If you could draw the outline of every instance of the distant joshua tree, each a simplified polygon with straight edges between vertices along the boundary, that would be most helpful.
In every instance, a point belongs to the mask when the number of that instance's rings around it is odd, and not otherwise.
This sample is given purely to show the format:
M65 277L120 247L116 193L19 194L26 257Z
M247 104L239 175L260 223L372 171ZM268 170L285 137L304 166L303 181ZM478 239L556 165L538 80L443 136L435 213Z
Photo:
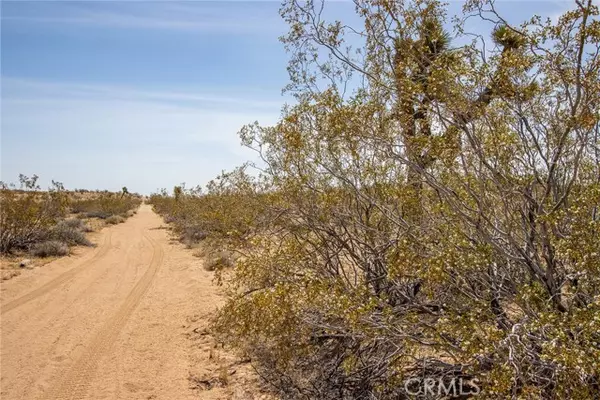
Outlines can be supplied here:
M35 174L31 177L29 177L23 174L19 174L19 178L20 186L22 190L40 190L40 187L37 182L38 182L39 177Z
M183 192L182 186L175 186L173 190L174 195L175 199L175 201L179 201Z

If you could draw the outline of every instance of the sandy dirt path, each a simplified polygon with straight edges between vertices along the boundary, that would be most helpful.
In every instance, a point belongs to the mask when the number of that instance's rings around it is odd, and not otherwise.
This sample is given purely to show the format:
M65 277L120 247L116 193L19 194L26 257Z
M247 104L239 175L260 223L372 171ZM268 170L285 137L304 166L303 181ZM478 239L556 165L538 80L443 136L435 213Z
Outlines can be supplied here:
M172 244L160 218L144 204L136 215L123 224L105 229L94 238L98 246L24 273L1 285L1 320L0 397L5 400L18 399L220 399L235 397L243 386L214 384L218 375L236 374L236 369L228 370L236 361L228 357L229 364L224 366L214 361L214 342L205 334L193 336L201 326L206 326L209 315L223 301L218 288L212 284L212 274L202 269L202 260L194 257L178 244ZM203 386L193 385L198 382L210 382Z

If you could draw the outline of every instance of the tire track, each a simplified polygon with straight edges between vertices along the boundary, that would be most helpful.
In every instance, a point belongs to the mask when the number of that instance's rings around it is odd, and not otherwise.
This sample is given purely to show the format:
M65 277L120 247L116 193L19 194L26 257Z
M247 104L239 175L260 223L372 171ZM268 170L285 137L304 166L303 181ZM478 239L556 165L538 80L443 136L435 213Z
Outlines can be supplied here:
M0 315L3 315L55 289L71 279L79 272L100 259L107 254L111 247L110 238L111 240L111 232L108 230L102 245L90 260L83 260L76 266L67 271L40 287L16 299L9 302L5 305L1 307Z
M148 268L129 294L117 312L100 330L88 347L62 378L54 390L50 390L44 398L49 400L68 399L83 399L92 380L100 360L111 348L128 319L139 303L150 286L163 260L164 252L161 246L153 239L144 233L144 238L148 240L153 248L152 259Z
M67 303L61 304L60 310L54 310L56 314L45 320L43 319L49 315L41 309L42 313L37 314L37 319L39 328L38 331L22 336L21 339L26 340L30 337L33 338L39 337L42 332L47 330L56 331L55 324L60 321L57 319L63 316L63 311L72 307L80 298L78 297ZM107 268L94 278L86 287L83 293L87 293L89 289L93 288L99 280L105 279L106 277L116 264L114 263L107 266ZM7 337L13 334L16 330L20 328L20 324L11 325L8 329L3 323L2 332L3 337ZM128 258L132 248L128 248L124 257ZM119 286L122 282L119 279ZM134 279L137 278L137 272Z

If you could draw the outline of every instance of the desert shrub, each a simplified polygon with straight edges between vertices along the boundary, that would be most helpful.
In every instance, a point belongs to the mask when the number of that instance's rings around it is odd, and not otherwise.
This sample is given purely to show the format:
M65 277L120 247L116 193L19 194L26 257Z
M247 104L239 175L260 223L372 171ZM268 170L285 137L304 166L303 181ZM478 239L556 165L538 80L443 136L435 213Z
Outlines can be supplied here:
M258 192L254 186L248 181L245 166L230 173L224 174L208 184L206 194L197 189L187 190L177 186L173 196L168 196L165 190L160 194L154 194L150 197L149 202L159 214L163 215L165 222L174 224L174 231L183 243L196 243L207 239L231 242L242 242L261 225L261 220L267 213L263 199L266 195Z
M122 223L124 223L126 219L120 215L113 215L107 218L106 218L105 222L108 224L114 225Z
M140 197L122 193L100 193L94 198L79 199L70 202L70 207L72 212L76 213L80 213L84 215L88 218L95 218L106 219L114 215L121 215L125 218L131 216L133 211L142 203Z
M209 255L205 261L204 266L205 270L212 271L221 270L227 268L232 268L234 264L234 260L233 256L230 252L224 251L214 251Z
M84 230L86 225L85 224L81 219L74 218L71 218L60 221L59 225L66 227L80 230Z
M190 225L180 228L181 233L180 237L180 241L187 243L197 243L207 238L208 234L203 228L202 226L194 225Z
M70 211L71 213L76 214L80 214L80 215L86 211L88 207L86 202L82 201L72 201L70 205L69 204Z
M15 250L26 250L30 245L47 237L51 228L65 213L67 199L61 184L53 182L53 186L47 192L42 192L37 184L37 175L30 178L21 174L20 178L22 190L13 190L4 185L0 189L0 253L6 253Z
M94 231L82 220L83 219L78 217L76 218L72 218L66 219L60 222L59 221L59 225L64 225L70 228L76 229L81 231L84 232L90 232Z
M92 244L86 236L84 232L90 229L81 220L75 219L71 219L67 220L64 220L60 222L49 231L49 238L72 245L92 246Z
M164 221L167 223L172 223L176 221L178 219L174 216L170 215L165 215L164 217Z
M423 383L423 378L447 386L459 379L470 383L465 390L481 398L554 398L589 399L600 393L600 251L599 118L600 86L598 9L589 2L579 2L559 19L544 21L534 18L519 26L508 26L490 3L468 2L463 11L493 22L488 36L495 46L491 53L478 42L454 48L444 28L447 16L441 2L355 2L364 24L360 52L347 51L345 36L357 31L324 20L319 3L284 3L282 13L292 27L284 42L292 53L290 89L297 94L298 105L284 108L282 119L274 127L248 126L241 130L242 142L258 152L263 163L261 177L230 176L204 195L190 196L180 190L171 197L154 197L155 208L174 217L176 226L191 218L204 226L212 239L225 241L245 255L236 261L230 285L232 296L220 312L215 328L221 338L250 356L259 372L286 398L353 399L394 399L411 397L405 382ZM350 95L346 88L359 86ZM319 60L325 52L333 57Z
M0 182L0 253L7 253L13 251L24 251L30 249L37 243L54 240L66 243L70 245L91 245L84 233L93 230L84 223L83 219L93 217L105 219L120 214L131 216L141 202L140 195L131 194L125 190L121 193L97 192L92 195L82 197L80 192L67 192L61 183L52 181L51 187L46 191L42 191L37 182L38 176L28 177L21 174L19 178L21 189L16 189L14 185L6 185ZM77 218L63 219L69 210L78 214ZM119 217L115 221L121 221L123 217Z
M40 242L32 245L30 251L32 255L39 257L64 256L69 254L69 248L67 244L63 242L55 240L48 241Z
M425 379L448 388L459 379L466 383L466 396L490 399L590 399L600 394L600 250L599 118L600 89L598 8L589 2L578 2L572 10L553 20L531 19L519 26L509 26L489 2L467 1L462 17L480 16L491 25L489 34L476 36L495 45L482 47L481 41L466 43L470 32L460 25L457 48L443 28L447 25L445 7L437 1L355 3L365 31L326 21L318 3L287 1L281 11L292 28L283 41L292 53L290 89L297 95L298 104L284 108L281 120L274 126L248 125L239 133L244 144L256 151L264 164L257 179L239 169L211 183L206 192L191 193L182 188L150 197L156 211L169 217L178 233L188 226L200 226L210 240L244 254L235 261L227 304L220 311L215 326L219 338L251 357L258 372L286 399L411 399L407 382L423 385ZM346 36L359 31L361 52L349 51Z
M108 211L96 210L92 210L94 211L89 211L84 213L85 218L93 218L106 219L114 214Z

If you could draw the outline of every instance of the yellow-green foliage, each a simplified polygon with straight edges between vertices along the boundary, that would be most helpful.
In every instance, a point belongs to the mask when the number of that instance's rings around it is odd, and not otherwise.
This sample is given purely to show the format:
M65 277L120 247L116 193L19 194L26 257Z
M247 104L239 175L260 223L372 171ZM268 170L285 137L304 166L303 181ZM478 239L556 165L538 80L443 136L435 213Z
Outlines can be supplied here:
M106 218L106 223L110 225L114 225L125 222L125 218L120 215L111 215L111 216Z
M19 178L21 189L17 190L2 183L0 190L0 253L8 253L16 250L23 251L33 249L34 244L45 241L58 241L66 245L91 245L84 233L88 228L81 222L77 220L63 220L69 212L79 213L86 217L107 218L114 215L123 218L129 216L128 212L137 208L141 202L139 196L130 194L125 191L120 193L100 192L84 192L79 191L71 192L65 190L62 184L53 181L49 190L43 192L37 182L38 176L28 177L21 174Z
M591 399L600 394L600 163L598 159L600 86L600 25L596 6L583 1L555 21L533 18L522 26L507 26L487 3L469 0L463 10L496 22L487 39L497 47L482 47L480 42L454 48L442 28L447 22L443 4L432 0L407 2L385 1L354 3L365 28L360 54L347 50L345 36L356 32L337 22L327 23L318 4L286 1L281 12L292 29L283 40L292 54L289 70L297 104L285 108L276 126L248 125L241 130L242 143L258 152L262 163L260 176L254 179L237 171L202 194L177 190L174 197L155 195L151 202L181 233L189 226L197 226L210 237L240 253L228 286L230 298L217 317L216 326L220 338L249 355L260 373L286 398L353 399L396 399L409 397L405 381L426 378L445 385L458 378L475 383L481 399Z
M81 213L87 217L92 218L98 218L105 219L115 215L120 215L124 217L128 217L128 211L137 209L141 203L141 198L131 195L125 192L119 193L106 193L102 192L95 195L93 198L72 200L69 204L71 211L75 213Z
M180 235L181 240L187 242L198 242L207 238L236 242L243 242L246 237L261 224L261 217L265 208L264 195L257 192L258 189L244 172L244 168L240 168L232 173L223 175L208 185L206 193L196 190L185 191L179 186L175 188L173 197L165 192L154 194L150 197L149 202L159 214L164 216L166 221L174 224L176 233Z
M25 249L34 243L47 237L52 227L64 216L68 199L61 186L56 186L47 192L41 192L36 184L37 176L28 181L27 177L21 176L22 182L28 182L25 190L15 190L4 187L0 188L0 253L6 253L16 249Z

